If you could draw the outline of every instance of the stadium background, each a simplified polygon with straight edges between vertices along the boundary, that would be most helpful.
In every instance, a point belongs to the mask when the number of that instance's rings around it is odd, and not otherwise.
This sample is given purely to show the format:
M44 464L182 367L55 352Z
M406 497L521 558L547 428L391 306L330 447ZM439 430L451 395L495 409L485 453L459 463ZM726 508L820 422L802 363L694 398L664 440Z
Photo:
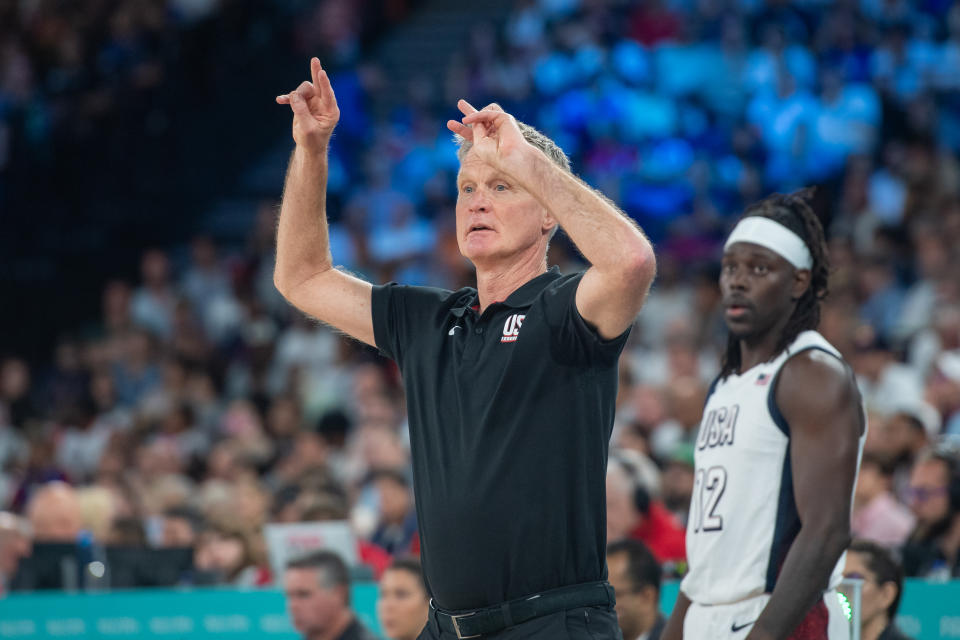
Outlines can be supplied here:
M640 479L668 513L682 519L689 499L691 442L724 335L715 285L720 241L743 206L767 193L816 184L815 206L829 232L834 271L821 329L855 366L870 410L869 472L890 479L892 500L869 514L888 545L920 552L943 541L924 533L931 517L958 530L957 504L936 515L923 510L909 481L916 457L929 446L956 458L960 416L960 4L946 0L738 0L673 0L381 1L97 0L72 2L0 2L0 359L0 508L23 514L38 485L57 478L74 485L83 528L97 545L161 545L167 521L185 512L206 584L270 588L261 525L349 515L364 543L394 553L416 547L408 490L401 481L409 459L396 369L369 350L344 341L293 313L271 286L274 221L291 142L289 112L272 101L307 77L308 56L319 55L331 72L342 115L332 147L329 210L335 261L372 280L459 286L472 280L452 234L455 150L443 124L462 95L479 105L492 101L549 134L570 154L576 171L637 219L656 244L661 271L623 359L615 446L645 452L657 463ZM550 263L577 269L578 257L561 235L551 249ZM919 578L948 580L950 566L917 563L908 569ZM241 556L221 563L214 550L240 540ZM936 631L957 638L960 623Z

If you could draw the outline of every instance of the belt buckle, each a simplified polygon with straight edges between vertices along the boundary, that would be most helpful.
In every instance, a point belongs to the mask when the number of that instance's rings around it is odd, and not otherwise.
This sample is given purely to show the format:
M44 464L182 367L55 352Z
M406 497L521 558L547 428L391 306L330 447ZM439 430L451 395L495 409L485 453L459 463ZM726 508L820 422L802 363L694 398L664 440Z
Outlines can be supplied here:
M482 634L466 635L462 635L458 622L458 618L464 618L475 615L477 613L475 612L465 614L457 615L450 615L458 640L465 640L471 638L479 638Z

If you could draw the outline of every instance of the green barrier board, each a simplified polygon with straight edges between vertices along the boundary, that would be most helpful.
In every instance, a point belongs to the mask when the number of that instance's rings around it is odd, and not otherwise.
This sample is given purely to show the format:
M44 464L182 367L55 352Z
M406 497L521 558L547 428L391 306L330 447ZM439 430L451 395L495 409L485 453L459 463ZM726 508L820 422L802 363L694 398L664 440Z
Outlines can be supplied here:
M288 619L282 592L271 590L200 589L196 590L151 590L82 594L47 593L13 594L0 600L0 637L4 640L48 640L52 639L129 640L153 639L182 640L294 640L298 637ZM904 591L899 622L902 630L918 640L960 638L960 580L944 583L931 583L910 579ZM379 632L375 614L377 591L375 584L358 584L353 587L353 604L361 620L373 630ZM662 600L664 611L669 612L675 600L678 586L675 582L663 585Z

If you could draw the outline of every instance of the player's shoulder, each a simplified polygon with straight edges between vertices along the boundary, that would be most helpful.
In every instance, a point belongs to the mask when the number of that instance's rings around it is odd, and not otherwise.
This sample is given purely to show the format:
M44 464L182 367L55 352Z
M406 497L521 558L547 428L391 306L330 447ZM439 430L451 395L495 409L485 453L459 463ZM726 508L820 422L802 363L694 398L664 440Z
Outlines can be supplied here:
M791 354L784 364L779 375L779 381L775 390L777 402L784 408L791 407L797 410L808 410L812 407L834 407L843 405L858 398L859 394L852 370L835 348L821 337L816 340L811 340L814 344Z
M786 351L781 377L802 378L818 387L817 380L822 380L821 384L834 384L840 379L848 379L852 382L851 370L839 351L820 332L809 330L800 333L788 347Z

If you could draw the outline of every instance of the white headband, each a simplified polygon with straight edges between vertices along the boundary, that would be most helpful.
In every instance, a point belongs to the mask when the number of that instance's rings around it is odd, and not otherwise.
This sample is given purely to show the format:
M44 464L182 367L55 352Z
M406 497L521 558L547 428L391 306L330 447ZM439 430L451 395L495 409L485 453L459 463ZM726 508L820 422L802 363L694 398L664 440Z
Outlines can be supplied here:
M778 254L798 269L810 269L813 264L812 256L804 241L795 233L772 219L760 216L749 216L738 223L728 238L724 246L725 252L733 243L744 242L755 244L768 249Z

